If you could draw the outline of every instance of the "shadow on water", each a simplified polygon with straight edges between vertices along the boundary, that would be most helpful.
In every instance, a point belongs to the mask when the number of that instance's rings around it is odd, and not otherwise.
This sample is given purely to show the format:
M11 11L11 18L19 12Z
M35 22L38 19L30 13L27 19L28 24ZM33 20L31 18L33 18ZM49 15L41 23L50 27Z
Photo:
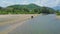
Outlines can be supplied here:
M48 15L41 15L35 18L30 20L18 27L16 29L9 33L7 34L60 34L60 20L56 19L56 15L54 14L50 14Z

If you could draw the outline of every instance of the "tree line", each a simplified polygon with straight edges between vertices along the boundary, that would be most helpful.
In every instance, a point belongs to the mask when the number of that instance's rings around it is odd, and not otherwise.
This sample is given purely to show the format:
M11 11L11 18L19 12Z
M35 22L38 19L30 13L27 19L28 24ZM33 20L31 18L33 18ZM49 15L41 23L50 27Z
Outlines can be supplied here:
M9 6L5 8L0 7L0 14L38 14L43 13L52 14L56 12L57 11L53 9L48 7L41 7L34 4L29 4L31 5L22 5L24 6L20 5L17 5Z

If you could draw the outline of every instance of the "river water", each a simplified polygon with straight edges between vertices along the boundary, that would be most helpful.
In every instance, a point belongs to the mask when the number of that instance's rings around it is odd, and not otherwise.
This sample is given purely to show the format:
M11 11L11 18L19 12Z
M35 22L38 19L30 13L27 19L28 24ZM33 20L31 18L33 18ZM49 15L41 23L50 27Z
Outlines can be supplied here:
M17 28L7 34L60 34L60 19L57 19L55 14L50 14L48 15L41 15L29 20L25 23L20 26L17 27Z

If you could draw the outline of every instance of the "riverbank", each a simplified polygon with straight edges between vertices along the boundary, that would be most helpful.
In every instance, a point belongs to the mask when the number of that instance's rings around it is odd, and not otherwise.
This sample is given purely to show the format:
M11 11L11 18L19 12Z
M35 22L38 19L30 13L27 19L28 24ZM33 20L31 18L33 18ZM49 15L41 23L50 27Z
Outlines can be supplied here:
M11 15L0 15L0 25L9 24L11 24L17 21L23 22L24 21L31 18L31 16L34 16L35 17L39 15L40 14L22 14L16 15L18 14L13 15L9 14Z
M26 23L24 22L28 20L32 18L30 17L33 16L35 17L39 15L40 14L20 14L18 15L0 15L0 27L4 27L8 25L9 25L9 29L6 30L5 28L4 31L0 31L0 34L6 34L11 31L13 30L20 25L23 25L21 24ZM7 28L8 28L8 27L7 26Z
M57 14L56 18L60 19L60 16L58 15Z

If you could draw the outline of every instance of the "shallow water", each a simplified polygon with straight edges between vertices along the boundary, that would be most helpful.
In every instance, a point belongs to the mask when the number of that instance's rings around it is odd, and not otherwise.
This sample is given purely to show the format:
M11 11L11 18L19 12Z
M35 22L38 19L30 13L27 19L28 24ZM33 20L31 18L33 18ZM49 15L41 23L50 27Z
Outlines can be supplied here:
M7 30L9 27L9 25L3 25L5 26L0 26L0 32Z
M20 26L17 27L17 28L7 34L60 34L60 19L57 19L55 14L51 14L49 15L41 15L28 21Z

